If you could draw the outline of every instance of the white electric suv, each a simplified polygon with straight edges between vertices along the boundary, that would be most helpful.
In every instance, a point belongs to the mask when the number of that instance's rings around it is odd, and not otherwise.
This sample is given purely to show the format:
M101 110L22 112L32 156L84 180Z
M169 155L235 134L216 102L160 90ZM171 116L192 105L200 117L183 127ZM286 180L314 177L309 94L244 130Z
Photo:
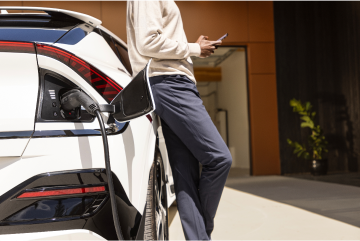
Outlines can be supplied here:
M103 145L98 121L83 108L66 111L61 108L60 98L66 92L75 88L84 92L100 105L109 104L120 91L130 83L133 77L125 43L108 30L101 26L101 21L85 14L59 9L28 7L0 7L0 210L0 240L65 239L117 239L112 216L104 157ZM106 123L118 213L122 232L124 239L168 239L168 208L175 199L173 180L159 121L154 113L141 116L126 122L119 123L107 113L103 112L102 116ZM23 13L7 13L7 10L21 10ZM27 10L34 11L41 11L41 13L26 13Z

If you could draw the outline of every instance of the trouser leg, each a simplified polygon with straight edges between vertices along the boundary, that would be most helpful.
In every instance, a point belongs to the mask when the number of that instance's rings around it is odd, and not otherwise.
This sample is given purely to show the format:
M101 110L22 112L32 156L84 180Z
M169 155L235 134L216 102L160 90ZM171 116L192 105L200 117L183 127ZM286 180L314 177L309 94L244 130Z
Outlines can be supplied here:
M199 164L195 157L166 123L164 120L161 120L162 124L162 128L168 152L168 154L174 180L175 191L177 203L177 206L186 240L209 240L208 236L206 232L205 222L203 216L201 204L198 190L199 184Z
M184 187L184 191L193 202L198 214L202 216L205 222L205 229L209 238L214 226L213 222L225 183L232 161L230 153L227 147L208 114L204 106L194 83L186 77L180 76L159 76L150 78L156 107L156 112L161 118L167 124L163 131L166 143L169 153L170 164L174 174L174 168L178 168L175 172L178 172L178 177L174 176L175 188L176 192L180 194L180 190L176 190L176 185ZM185 168L180 168L179 163L192 162L191 166L195 166L200 162L203 166L200 181L186 181L179 175L189 171ZM187 227L183 226L185 235L190 239L204 239L199 237L195 238L190 237L194 231L188 231L187 228L191 229L198 228L195 224L197 220L193 220L194 224ZM186 150L185 146L192 155L194 159L187 154L184 161L180 153ZM184 202L184 208L189 201L182 201L186 198L180 198L177 203ZM199 190L198 194L186 190L195 188ZM180 216L187 216L187 213L179 209ZM179 146L180 141L184 147L179 149L174 148ZM188 189L189 185L195 186ZM177 136L176 142L173 136ZM196 204L199 202L200 206Z

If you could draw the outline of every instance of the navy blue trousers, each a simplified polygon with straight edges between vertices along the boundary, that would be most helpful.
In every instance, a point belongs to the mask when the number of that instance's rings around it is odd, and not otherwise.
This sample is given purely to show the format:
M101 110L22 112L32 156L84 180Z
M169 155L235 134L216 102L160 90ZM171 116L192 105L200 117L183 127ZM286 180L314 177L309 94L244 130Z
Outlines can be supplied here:
M149 78L156 107L155 113L161 118L162 128L169 157L169 160L174 179L175 193L180 217L186 240L209 240L214 227L214 219L232 161L232 158L228 148L214 125L205 108L198 92L195 84L185 76L181 75L164 75ZM199 161L202 165L201 178L199 174Z

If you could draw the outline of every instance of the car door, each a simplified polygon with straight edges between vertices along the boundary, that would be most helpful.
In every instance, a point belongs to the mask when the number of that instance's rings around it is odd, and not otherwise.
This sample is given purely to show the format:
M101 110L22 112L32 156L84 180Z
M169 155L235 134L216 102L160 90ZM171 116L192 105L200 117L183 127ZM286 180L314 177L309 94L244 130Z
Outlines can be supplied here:
M0 41L0 157L17 157L21 156L34 130L35 118L39 85L39 79L37 61L35 51L34 43L4 41Z

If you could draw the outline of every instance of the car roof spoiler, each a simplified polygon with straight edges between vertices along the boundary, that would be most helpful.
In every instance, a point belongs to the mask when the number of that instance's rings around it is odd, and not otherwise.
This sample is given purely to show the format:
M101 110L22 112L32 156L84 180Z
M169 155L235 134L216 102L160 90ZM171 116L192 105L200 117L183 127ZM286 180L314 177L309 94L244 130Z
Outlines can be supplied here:
M96 27L99 25L101 25L102 21L89 15L77 12L61 9L52 8L36 7L16 6L0 6L0 10L22 10L39 11L43 11L50 15L56 15L63 14L80 20L94 27Z

